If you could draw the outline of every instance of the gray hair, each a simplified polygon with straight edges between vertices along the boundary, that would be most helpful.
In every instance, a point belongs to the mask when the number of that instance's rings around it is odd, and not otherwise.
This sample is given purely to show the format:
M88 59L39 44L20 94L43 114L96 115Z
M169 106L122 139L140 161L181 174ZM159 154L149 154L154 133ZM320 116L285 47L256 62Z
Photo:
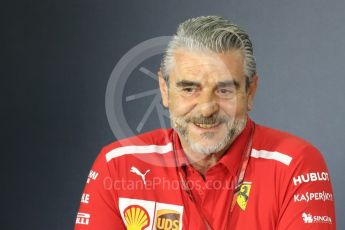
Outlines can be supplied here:
M178 48L182 48L192 50L209 50L218 53L223 53L235 49L243 50L244 60L244 72L246 76L247 87L251 82L253 77L256 72L256 62L253 53L253 47L248 34L239 27L230 21L218 16L200 16L202 17L192 18L181 23L178 27L177 32L169 43L161 63L161 71L166 82L169 82L169 73L173 64L173 53Z

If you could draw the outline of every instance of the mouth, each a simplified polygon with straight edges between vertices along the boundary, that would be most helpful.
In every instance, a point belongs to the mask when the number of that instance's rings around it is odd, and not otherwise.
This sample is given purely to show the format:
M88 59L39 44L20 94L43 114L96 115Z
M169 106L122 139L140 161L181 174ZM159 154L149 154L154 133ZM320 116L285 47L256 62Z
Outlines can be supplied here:
M207 124L203 123L193 123L194 125L200 128L205 129L209 129L217 127L220 123L218 122L216 123Z

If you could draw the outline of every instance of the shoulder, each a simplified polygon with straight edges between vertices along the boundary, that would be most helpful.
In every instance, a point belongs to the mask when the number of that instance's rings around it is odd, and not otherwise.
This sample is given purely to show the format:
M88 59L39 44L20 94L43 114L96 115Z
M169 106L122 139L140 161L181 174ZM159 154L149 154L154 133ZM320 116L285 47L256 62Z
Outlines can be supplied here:
M263 156L267 158L272 158L286 166L303 164L304 165L323 164L324 160L319 150L313 145L307 141L299 137L284 131L279 130L260 125L256 125L256 129L254 137L253 146L253 151L252 155Z
M120 158L124 158L129 157L135 155L160 154L171 152L173 150L172 141L172 129L157 129L152 131L135 136L113 142L104 147L103 148L101 153L105 158L107 162L108 162L114 159Z

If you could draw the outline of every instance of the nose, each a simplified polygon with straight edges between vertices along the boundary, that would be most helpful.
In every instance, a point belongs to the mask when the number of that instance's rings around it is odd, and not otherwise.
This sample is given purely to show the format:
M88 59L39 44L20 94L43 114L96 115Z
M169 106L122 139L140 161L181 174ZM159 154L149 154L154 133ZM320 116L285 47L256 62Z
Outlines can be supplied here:
M213 94L210 92L206 92L202 94L200 100L198 104L199 110L202 116L207 117L209 117L216 113L218 113L219 109L219 106L217 101Z

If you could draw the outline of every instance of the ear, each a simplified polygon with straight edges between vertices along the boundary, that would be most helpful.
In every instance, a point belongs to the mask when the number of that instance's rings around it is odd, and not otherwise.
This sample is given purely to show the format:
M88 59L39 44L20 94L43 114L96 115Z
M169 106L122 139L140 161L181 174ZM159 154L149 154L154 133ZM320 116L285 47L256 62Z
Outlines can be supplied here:
M248 97L247 104L247 110L250 111L253 109L254 98L255 96L257 86L258 82L258 76L256 73L253 77L252 82L251 82L247 92L247 99Z
M164 106L164 107L168 108L169 103L169 99L168 86L166 82L163 77L163 75L161 71L159 71L158 74L159 82L159 86L162 97L162 102Z

